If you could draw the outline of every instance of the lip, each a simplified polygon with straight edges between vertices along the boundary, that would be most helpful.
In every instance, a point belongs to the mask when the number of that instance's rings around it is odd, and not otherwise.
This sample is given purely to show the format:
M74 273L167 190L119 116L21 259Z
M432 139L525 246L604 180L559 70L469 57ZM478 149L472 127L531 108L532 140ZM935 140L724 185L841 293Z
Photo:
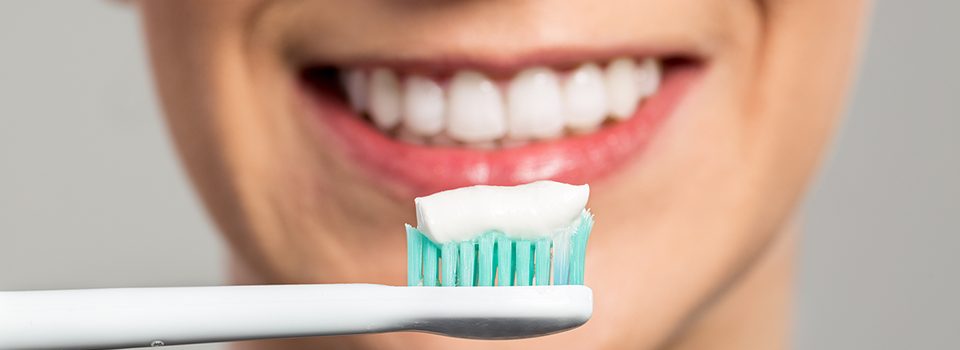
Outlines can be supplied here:
M407 74L416 74L438 78L448 77L457 71L468 70L475 70L492 79L508 79L523 69L540 66L553 68L557 70L571 70L586 62L606 62L618 57L691 57L699 59L708 55L703 50L693 47L677 45L672 46L666 45L635 47L622 47L598 48L578 47L572 44L562 48L551 47L541 48L533 48L519 52L488 53L481 55L451 52L445 52L434 57L398 53L386 60L372 55L356 55L338 59L332 58L324 59L322 54L300 54L292 60L292 66L308 66L314 62L319 61L331 66L370 69L384 67Z
M604 126L590 134L566 136L562 138L511 148L484 150L459 147L439 147L408 143L389 137L359 117L341 100L329 93L320 92L306 84L301 84L301 96L306 102L306 114L323 133L319 138L327 140L334 149L341 151L370 177L385 185L395 185L404 194L418 196L454 188L480 184L499 185L513 185L546 179L576 184L588 183L602 178L621 168L625 163L637 160L649 146L659 128L702 74L703 64L681 64L665 71L659 91L643 102L632 117L624 121Z

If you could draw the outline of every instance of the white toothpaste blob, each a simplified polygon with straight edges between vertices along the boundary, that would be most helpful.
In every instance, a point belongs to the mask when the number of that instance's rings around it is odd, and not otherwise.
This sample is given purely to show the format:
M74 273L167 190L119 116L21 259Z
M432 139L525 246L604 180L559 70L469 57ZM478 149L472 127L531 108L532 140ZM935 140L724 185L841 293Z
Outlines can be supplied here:
M573 185L552 181L538 181L531 183L514 186L496 186L480 185L454 189L416 198L417 228L431 240L439 244L470 240L487 231L496 230L504 233L513 238L528 239L552 236L570 227L578 218L585 207L589 196L589 185Z

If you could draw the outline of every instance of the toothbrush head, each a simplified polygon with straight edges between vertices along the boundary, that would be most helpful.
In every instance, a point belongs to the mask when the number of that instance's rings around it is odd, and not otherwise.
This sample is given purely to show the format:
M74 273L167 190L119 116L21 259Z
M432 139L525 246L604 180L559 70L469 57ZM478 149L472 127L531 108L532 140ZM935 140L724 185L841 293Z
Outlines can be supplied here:
M432 241L416 228L406 224L408 256L408 286L508 286L583 285L586 243L593 225L593 215L587 210L583 210L579 218L564 231L549 237L530 239L517 239L504 232L488 231L466 241L438 243Z
M429 201L417 199L418 223L425 231L406 224L408 259L408 290L430 299L430 315L418 318L415 327L409 329L467 338L486 339L508 339L541 336L575 328L587 322L592 314L592 291L583 285L586 244L594 222L592 214L585 207L587 187L561 184L536 183L515 187L479 187L466 191L443 193ZM555 190L547 195L533 190ZM452 231L440 230L442 234L437 235L438 226ZM531 230L530 227L550 228L546 230ZM447 225L437 225L439 217ZM577 200L564 202L563 197ZM528 220L541 220L548 224Z

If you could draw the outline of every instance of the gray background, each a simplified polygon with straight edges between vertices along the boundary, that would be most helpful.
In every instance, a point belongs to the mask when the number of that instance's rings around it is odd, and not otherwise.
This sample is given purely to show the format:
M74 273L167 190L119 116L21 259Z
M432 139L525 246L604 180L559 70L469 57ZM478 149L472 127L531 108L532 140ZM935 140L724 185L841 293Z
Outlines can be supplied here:
M153 97L135 12L107 1L0 1L0 290L124 286L206 285L223 283L224 248L202 211L174 157ZM801 349L921 349L960 348L960 201L960 77L959 1L877 1L857 87L835 146L804 205L794 344ZM216 344L189 347L215 350Z

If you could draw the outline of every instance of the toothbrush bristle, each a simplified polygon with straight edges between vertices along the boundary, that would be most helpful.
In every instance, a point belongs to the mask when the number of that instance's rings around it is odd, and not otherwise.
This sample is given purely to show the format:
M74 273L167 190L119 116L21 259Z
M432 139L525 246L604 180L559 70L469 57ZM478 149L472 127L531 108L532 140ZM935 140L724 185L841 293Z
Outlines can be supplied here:
M439 244L432 241L416 228L406 224L408 255L408 286L511 286L583 284L584 265L586 245L593 225L593 218L589 211L584 210L577 222L567 231L550 238L531 240L515 239L502 232L488 231L472 240Z

